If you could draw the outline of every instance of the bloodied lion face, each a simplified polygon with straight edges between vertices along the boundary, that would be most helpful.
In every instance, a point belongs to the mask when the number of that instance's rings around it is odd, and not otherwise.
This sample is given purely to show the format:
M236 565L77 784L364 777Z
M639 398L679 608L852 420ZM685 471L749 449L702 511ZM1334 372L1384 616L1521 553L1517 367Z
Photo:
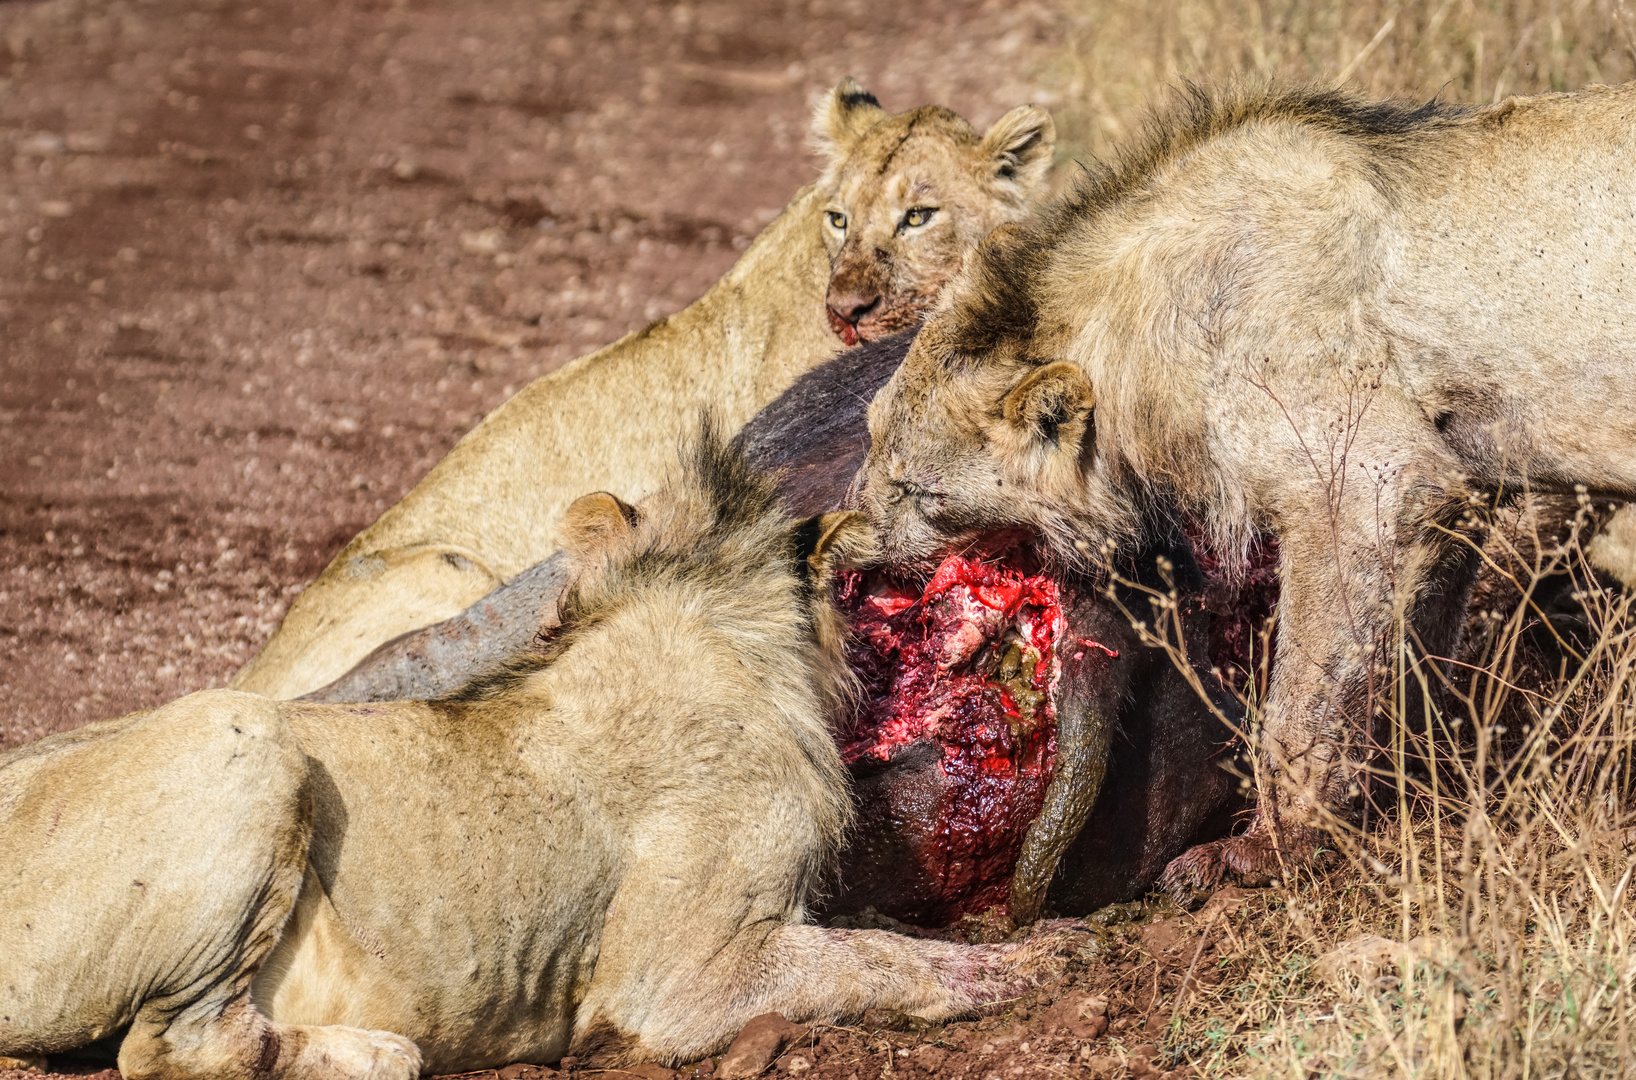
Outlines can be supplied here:
M994 227L1023 218L1042 191L1054 144L1054 126L1047 112L1035 106L1021 106L1006 113L981 137L964 119L944 108L930 106L888 116L870 93L846 79L821 103L814 120L813 139L829 163L819 185L826 197L820 223L833 271L825 303L831 326L847 345L873 340L917 324L966 254Z

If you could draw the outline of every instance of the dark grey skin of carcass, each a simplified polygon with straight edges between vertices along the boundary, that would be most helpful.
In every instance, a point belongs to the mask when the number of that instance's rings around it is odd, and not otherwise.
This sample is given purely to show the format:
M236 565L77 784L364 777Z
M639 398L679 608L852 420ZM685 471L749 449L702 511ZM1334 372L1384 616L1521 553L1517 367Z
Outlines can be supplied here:
M1049 911L1072 916L1136 898L1148 889L1171 858L1195 843L1225 834L1241 806L1237 779L1226 770L1230 733L1162 651L1143 646L1121 607L1088 582L1066 609L1069 638L1091 638L1119 654L1099 662L1065 662L1057 693L1057 755L1044 806L1026 836L1013 879L1008 914L1020 924ZM805 516L842 507L868 447L865 413L870 400L900 362L913 335L907 333L850 349L804 377L748 424L741 437L756 466L777 471L790 513ZM532 647L540 627L554 622L557 595L565 583L560 555L529 569L451 620L402 636L377 648L349 673L304 700L343 702L442 698L503 667L509 658ZM888 916L914 909L916 851L930 826L893 809L915 804L915 790L941 784L940 751L912 745L888 762L863 765L852 770L860 816L822 916L854 914L869 908ZM1164 588L1158 560L1169 560L1173 584L1183 592L1202 590L1204 582L1185 540L1172 529L1169 540L1143 551L1120 575L1143 586ZM1198 604L1184 627L1191 656L1207 656L1211 616ZM1126 610L1147 613L1146 598L1128 586L1118 595ZM1236 705L1220 694L1213 705L1236 720Z

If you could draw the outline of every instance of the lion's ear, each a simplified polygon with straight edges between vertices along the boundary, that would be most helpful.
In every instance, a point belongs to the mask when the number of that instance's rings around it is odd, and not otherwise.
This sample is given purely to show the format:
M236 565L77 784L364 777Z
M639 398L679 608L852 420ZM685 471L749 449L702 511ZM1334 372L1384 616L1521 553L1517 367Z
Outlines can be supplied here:
M851 151L859 139L886 115L876 98L851 78L842 79L819 103L814 114L811 133L814 148L827 159L826 166L832 166Z
M805 558L815 576L821 578L836 567L869 559L875 555L876 538L863 513L856 511L841 511L822 514L797 524L798 557Z
M996 121L984 135L979 150L991 162L996 178L1016 185L1024 195L1033 193L1040 185L1051 162L1055 140L1054 122L1048 112L1039 106L1023 105L1012 109Z
M640 511L607 492L597 492L580 497L566 509L564 517L564 545L576 552L588 552L629 536L641 518Z
M1033 369L1005 398L1003 409L1006 420L1015 426L1029 430L1039 438L1054 445L1060 444L1063 427L1088 418L1094 406L1094 396L1089 381L1076 365L1065 361L1058 361Z

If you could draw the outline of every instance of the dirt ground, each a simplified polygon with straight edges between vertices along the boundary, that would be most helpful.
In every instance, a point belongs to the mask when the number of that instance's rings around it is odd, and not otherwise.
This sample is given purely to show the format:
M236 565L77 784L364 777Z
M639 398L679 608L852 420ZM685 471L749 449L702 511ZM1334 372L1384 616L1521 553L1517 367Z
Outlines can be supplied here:
M1057 17L1048 6L967 0L654 3L517 0L292 0L263 6L207 0L10 0L0 8L0 563L0 749L222 683L271 633L293 596L343 542L403 494L482 415L530 379L692 300L817 168L804 143L812 95L855 74L893 110L936 100L984 125L1020 101L1051 103L1033 80L1056 46ZM1167 1064L1153 1044L1155 964L1140 929L1100 927L1062 982L986 1019L927 1031L881 1016L862 1028L813 1030L786 1048L774 1070L846 1080L882 1076L1150 1075ZM547 1075L514 1067L506 1080Z
M696 298L817 167L804 144L811 97L847 73L860 77L893 110L937 100L986 125L1010 105L1042 98L1033 79L1055 44L1056 15L1047 6L950 0L885 5L859 0L737 3L295 0L261 6L205 0L11 0L0 12L0 564L0 748L222 683L273 631L291 598L343 542L401 496L478 418L530 379Z

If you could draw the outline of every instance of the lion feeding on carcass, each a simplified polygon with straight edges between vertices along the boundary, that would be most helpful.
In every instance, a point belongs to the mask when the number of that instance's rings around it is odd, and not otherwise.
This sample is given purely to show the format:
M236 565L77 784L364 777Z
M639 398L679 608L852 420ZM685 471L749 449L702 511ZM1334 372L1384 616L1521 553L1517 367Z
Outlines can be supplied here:
M340 706L284 702L232 691L204 691L150 712L83 727L0 757L0 1056L62 1052L127 1028L118 1060L124 1077L395 1078L584 1054L609 1062L694 1060L721 1049L751 1016L776 1010L797 1021L838 1021L880 1007L941 1020L1014 995L1054 968L1061 932L1018 945L974 946L806 925L806 901L847 825L850 807L829 720L850 683L829 584L833 564L871 539L858 514L787 517L773 486L707 432L679 482L633 508L600 493L576 501L565 524L575 571L547 650L451 702Z
M1025 217L1042 193L1055 137L1051 117L1036 105L1013 108L981 134L949 110L931 105L889 116L866 90L844 79L817 109L812 128L826 167L753 242L722 280L689 307L536 380L487 415L415 488L351 541L295 600L274 637L232 678L231 687L280 698L297 697L338 678L378 645L401 634L449 618L560 548L562 512L574 498L600 488L638 499L655 488L701 407L709 406L735 429L803 374L849 344L915 323L965 254L993 227Z
M927 927L985 914L984 932L1032 919L1044 908L1071 915L1140 896L1171 858L1195 841L1224 834L1239 801L1228 765L1230 732L1163 651L1144 646L1125 612L1148 613L1148 590L1177 590L1198 681L1229 718L1238 710L1226 684L1258 665L1252 656L1276 590L1267 568L1237 583L1196 567L1185 539L1176 536L1147 548L1121 567L1132 582L1107 598L1102 583L1040 561L1024 542L949 555L940 573L919 575L881 564L846 573L837 585L861 692L835 731L854 783L859 813L820 911L845 916L868 910ZM864 407L905 356L908 334L845 352L803 377L743 431L749 461L776 476L786 508L799 516L840 509L868 446ZM334 702L448 696L528 650L542 621L549 628L566 571L559 555L451 621L396 640L310 699Z
M1278 534L1282 588L1276 658L1265 714L1258 813L1247 833L1190 851L1167 870L1167 884L1183 900L1229 876L1254 883L1307 856L1367 786L1361 757L1403 622L1413 629L1417 657L1450 656L1477 561L1469 510L1508 492L1585 490L1618 500L1636 496L1636 406L1628 381L1636 351L1636 293L1628 263L1636 235L1636 141L1630 121L1636 88L1626 85L1470 107L1361 102L1333 92L1190 92L1113 166L1090 175L1031 226L999 230L968 264L869 413L872 441L861 495L891 558L927 564L950 546L1023 521L1062 558L1087 562L1181 513L1202 521L1214 553L1233 564L1263 528Z

